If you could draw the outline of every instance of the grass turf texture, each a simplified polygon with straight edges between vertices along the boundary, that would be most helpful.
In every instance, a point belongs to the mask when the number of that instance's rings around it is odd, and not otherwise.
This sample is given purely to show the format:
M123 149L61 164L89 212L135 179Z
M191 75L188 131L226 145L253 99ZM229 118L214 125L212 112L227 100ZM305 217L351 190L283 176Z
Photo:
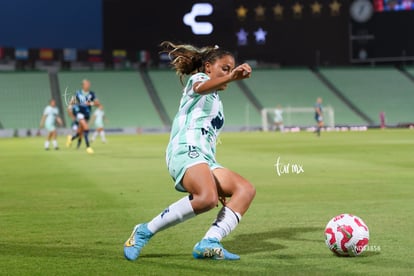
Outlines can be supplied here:
M414 220L413 221L414 176L412 150L414 145L414 132L407 130L378 130L365 132L325 133L318 139L311 133L226 133L221 136L221 143L218 147L218 160L224 165L240 173L254 183L257 188L257 197L237 229L223 242L226 248L241 255L241 261L227 262L194 260L191 255L192 246L203 236L219 209L214 210L156 235L144 249L139 260L135 262L124 261L122 247L135 223L149 220L166 206L184 195L175 191L165 166L164 153L168 135L110 136L107 146L96 142L94 155L89 157L84 150L66 149L46 152L42 149L43 139L35 138L1 139L0 147L0 274L15 275L168 275L311 274L411 274L414 268L412 257ZM370 229L370 245L379 247L379 251L365 252L363 256L355 258L339 258L330 253L324 243L323 231L326 224L333 216L344 212L354 213L364 219ZM277 175L274 165L279 155L281 162L301 164L305 173Z

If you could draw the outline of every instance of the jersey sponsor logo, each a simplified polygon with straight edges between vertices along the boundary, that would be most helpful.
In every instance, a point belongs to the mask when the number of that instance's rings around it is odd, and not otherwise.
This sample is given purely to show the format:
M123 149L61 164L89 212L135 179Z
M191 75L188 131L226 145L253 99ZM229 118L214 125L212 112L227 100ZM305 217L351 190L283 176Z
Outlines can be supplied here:
M209 22L205 22L196 21L196 18L200 16L208 16L212 14L213 12L213 6L209 3L197 3L192 6L192 10L188 13L184 15L183 20L184 24L191 27L193 34L198 35L208 35L212 33L213 31L213 25Z

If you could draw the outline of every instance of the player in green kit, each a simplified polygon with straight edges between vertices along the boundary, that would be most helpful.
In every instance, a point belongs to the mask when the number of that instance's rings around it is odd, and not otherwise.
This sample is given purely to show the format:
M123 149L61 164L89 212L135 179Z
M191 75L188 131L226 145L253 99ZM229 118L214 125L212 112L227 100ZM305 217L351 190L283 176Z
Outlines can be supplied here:
M44 110L42 118L41 117L40 128L46 127L45 128L48 132L46 140L44 144L45 150L49 150L50 141L52 140L53 146L55 150L59 150L58 144L56 138L57 138L56 123L56 122L60 125L64 124L59 116L59 111L57 107L56 108L56 103L54 99L52 99L49 104Z
M171 64L181 79L185 76L190 76L184 89L177 114L174 119L169 142L166 152L166 161L169 172L175 182L175 189L189 194L172 204L149 222L136 225L130 237L124 244L124 256L129 260L137 260L142 249L150 239L156 233L214 208L221 202L223 206L219 212L216 219L201 240L194 246L193 257L197 259L208 258L218 260L239 260L239 256L225 250L220 241L234 230L249 207L255 195L255 189L248 181L238 174L220 165L215 158L217 138L224 124L223 106L219 96L219 91L225 90L229 82L250 78L252 70L247 63L236 67L233 54L218 47L210 47L198 48L191 45L175 45L169 42L165 42L161 44L169 54L172 60Z

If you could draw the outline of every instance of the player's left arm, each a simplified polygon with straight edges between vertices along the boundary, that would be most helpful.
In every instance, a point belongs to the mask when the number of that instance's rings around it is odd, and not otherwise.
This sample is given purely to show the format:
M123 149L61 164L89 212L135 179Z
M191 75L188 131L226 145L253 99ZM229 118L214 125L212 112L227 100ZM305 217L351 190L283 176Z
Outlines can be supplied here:
M221 88L225 85L231 82L248 78L251 76L252 69L247 63L243 63L245 64L240 65L235 68L227 75L213 79L211 79L201 82L194 83L193 87L193 91L201 95L205 95L216 91ZM230 68L226 69L230 71Z

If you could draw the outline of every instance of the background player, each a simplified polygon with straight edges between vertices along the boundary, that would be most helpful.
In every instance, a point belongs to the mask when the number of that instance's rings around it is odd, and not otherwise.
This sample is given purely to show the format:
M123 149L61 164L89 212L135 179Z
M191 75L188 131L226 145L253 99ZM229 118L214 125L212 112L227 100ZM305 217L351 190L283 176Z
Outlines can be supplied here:
M79 149L82 142L82 136L80 132L79 126L79 122L75 119L75 120L72 119L71 130L72 130L72 134L70 135L68 135L68 141L69 139L71 140L73 136L76 136L79 132L77 144L77 149ZM67 108L68 115L72 118L73 113L72 115L73 104L69 104L69 105Z
M61 126L64 124L59 116L59 111L57 107L56 108L56 103L54 99L52 99L49 104L44 110L42 118L41 117L40 128L46 127L45 128L48 132L46 140L44 144L45 150L49 150L50 141L52 140L53 146L55 150L59 150L58 145L56 138L57 138L56 123L56 122Z
M181 78L186 75L191 75L183 92L179 107L179 111L174 119L166 156L167 165L170 173L175 182L175 190L190 193L171 205L148 223L136 225L130 237L124 244L124 255L129 260L137 259L142 249L152 236L158 232L212 209L221 201L223 207L219 212L216 219L200 242L196 244L193 250L193 258L203 258L237 260L241 257L225 250L220 241L234 230L249 207L255 195L255 189L248 181L238 174L221 166L215 160L216 142L224 123L223 107L218 92L227 88L228 83L250 77L251 69L249 65L245 64L235 67L235 60L233 55L229 52L216 47L197 48L191 45L176 45L166 42L162 44L171 57L173 66ZM232 197L228 202L225 197Z
M315 107L315 119L317 123L317 128L315 132L316 132L319 137L320 135L321 129L324 125L323 118L322 98L320 97L318 97L315 104L314 109Z
M106 143L106 140L104 128L104 122L107 122L104 110L102 103L95 111L91 119L91 124L94 123L95 128L96 128L91 140L93 142L96 138L98 134L100 134L101 140L104 143Z
M67 146L70 146L73 140L83 135L87 149L88 153L92 154L94 150L90 147L89 138L89 128L88 121L90 117L91 113L92 106L99 105L99 101L96 97L94 92L90 90L91 82L85 78L82 82L82 89L75 92L75 96L71 100L70 104L72 107L70 114L72 120L76 120L79 124L79 131L75 135L71 137L69 136L67 140Z
M284 132L283 115L283 110L281 106L282 105L277 105L274 111L274 126L275 132L279 126L280 132Z

